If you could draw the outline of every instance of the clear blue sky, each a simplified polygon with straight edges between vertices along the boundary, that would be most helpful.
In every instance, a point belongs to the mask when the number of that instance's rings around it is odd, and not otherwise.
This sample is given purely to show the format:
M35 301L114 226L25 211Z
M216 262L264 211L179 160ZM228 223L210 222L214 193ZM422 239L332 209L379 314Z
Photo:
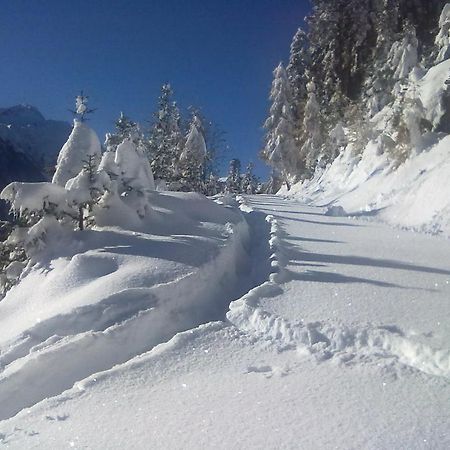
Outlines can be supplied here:
M245 163L249 160L257 161L263 133L261 127L268 109L268 98L273 69L279 61L288 59L290 40L310 8L307 0L43 0L13 0L2 2L0 20L0 106L28 103L38 107L47 118L72 120L68 109L73 107L74 96L82 89L90 96L90 106L98 108L90 123L103 140L104 132L113 129L113 122L122 110L137 122L151 119L162 82L168 81L172 84L179 106L197 105L226 132L231 151L230 157L238 157ZM263 167L258 164L258 174L265 174Z

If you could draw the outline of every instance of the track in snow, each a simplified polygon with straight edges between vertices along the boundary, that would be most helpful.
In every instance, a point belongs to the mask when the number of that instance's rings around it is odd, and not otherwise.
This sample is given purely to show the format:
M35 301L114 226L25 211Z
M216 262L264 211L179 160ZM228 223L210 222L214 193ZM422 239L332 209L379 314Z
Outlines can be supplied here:
M448 304L450 297L450 244L448 240L393 229L378 223L325 216L323 208L315 208L277 197L247 197L246 204L250 207L273 216L272 239L273 249L280 271L277 281L282 283L284 293L278 294L273 282L257 287L242 299L232 303L228 317L239 329L273 342L280 348L297 348L312 354L321 361L333 358L344 364L354 364L360 361L389 366L396 362L431 375L450 377L450 350L447 343L450 333L450 309Z

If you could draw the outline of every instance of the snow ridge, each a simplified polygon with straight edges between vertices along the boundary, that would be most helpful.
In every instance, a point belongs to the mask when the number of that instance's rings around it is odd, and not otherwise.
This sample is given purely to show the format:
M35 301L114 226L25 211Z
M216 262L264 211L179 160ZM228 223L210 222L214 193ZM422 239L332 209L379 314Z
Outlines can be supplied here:
M224 319L230 300L241 297L243 293L267 279L269 270L267 237L269 229L264 214L256 211L249 214L235 213L236 208L232 207L234 222L225 223L223 241L217 252L210 250L206 253L211 256L196 269L184 272L155 284L153 278L147 279L148 286L130 287L105 296L95 302L67 310L34 324L22 334L3 343L0 347L0 420L6 419L46 398L55 396L72 387L74 383L124 363L187 330L195 328L201 324ZM127 271L145 273L144 261L139 260L136 267L118 260L113 248L101 244L99 249L75 254L67 267L65 278L69 272L75 283L79 277L92 285L92 293L97 292L109 275L127 277ZM154 248L157 243L155 236L150 236L142 242L139 234L117 230L110 230L118 236L112 239L134 247L148 245ZM91 267L95 272L92 280L86 278L84 267ZM52 367L60 367L58 371L48 370ZM256 250L258 257L252 255Z

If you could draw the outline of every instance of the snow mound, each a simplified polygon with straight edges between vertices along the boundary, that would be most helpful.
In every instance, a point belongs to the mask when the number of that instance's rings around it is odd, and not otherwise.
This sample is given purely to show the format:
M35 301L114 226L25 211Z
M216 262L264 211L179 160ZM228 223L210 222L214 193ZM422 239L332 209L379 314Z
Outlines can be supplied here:
M258 271L254 272L249 259L253 240L250 236L248 222L237 208L226 208L198 194L170 193L154 193L150 197L153 212L151 219L142 222L140 232L111 226L48 237L48 247L34 258L38 263L26 269L19 283L11 289L0 303L0 324L2 331L0 342L0 419L4 419L50 396L57 395L91 374L108 369L148 350L179 332L209 321L223 319L231 299L237 298L267 277L258 257ZM254 214L251 219L261 232L257 236L259 244L268 241L262 237L266 231L262 214Z

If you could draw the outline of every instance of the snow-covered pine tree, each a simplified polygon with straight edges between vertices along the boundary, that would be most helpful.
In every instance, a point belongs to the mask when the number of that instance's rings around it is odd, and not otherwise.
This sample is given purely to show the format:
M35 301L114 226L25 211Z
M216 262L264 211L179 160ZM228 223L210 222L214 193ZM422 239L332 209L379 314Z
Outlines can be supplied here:
M127 138L116 149L114 162L116 167L118 167L119 172L115 186L117 186L117 193L123 201L124 201L131 207L136 210L137 214L142 218L151 210L148 200L148 195L155 190L155 184L150 164L143 150L136 145L131 138Z
M194 113L190 123L188 132L185 139L185 144L179 159L178 169L180 176L180 181L182 186L182 190L188 191L203 192L205 179L204 174L204 166L207 155L206 143L202 131L202 124L200 118Z
M183 144L183 136L181 131L180 116L179 110L175 102L172 100L173 92L170 84L166 83L161 88L161 93L158 104L158 109L154 115L155 119L150 131L147 146L148 156L151 162L151 167L156 180L161 180L169 184L177 180L178 176L176 168Z
M219 194L221 190L221 187L219 183L218 177L212 173L210 173L205 185L205 195L208 196L213 196Z
M119 118L115 121L115 127L116 129L114 133L107 133L105 140L105 146L107 151L115 151L118 145L122 143L126 139L132 139L136 141L143 141L143 137L142 133L140 133L138 125L134 122L121 111Z
M398 0L378 0L373 3L373 10L370 15L373 22L374 41L372 44L372 58L370 63L367 67L367 75L363 85L362 100L366 106L369 119L377 113L392 100L393 76L392 78L393 69L387 62L388 55L393 45L397 38L399 17L399 7Z
M204 167L205 179L209 178L212 173L215 177L220 169L220 163L224 161L224 159L229 151L229 147L227 144L224 130L220 128L220 126L206 116L204 112L199 108L193 107L189 107L189 109L191 116L196 115L199 119L201 123L201 131L205 141L207 152Z
M94 202L101 195L104 182L96 172L101 158L101 144L95 132L86 124L85 115L93 111L86 108L87 97L82 95L76 98L76 111L73 129L71 134L58 155L56 170L53 178L52 183L66 188L70 193L68 200L71 205L76 206L78 213L78 225L80 229L84 229L84 208L91 210Z
M84 119L85 112L81 112L79 116L75 117L72 131L67 141L62 148L58 156L56 170L51 182L64 187L69 179L73 178L80 173L89 159L92 158L100 160L101 156L101 145L97 135L87 124Z
M447 3L444 7L441 14L439 21L439 31L435 39L435 52L436 56L435 59L435 63L439 63L446 60L450 57L450 3Z
M17 281L26 263L27 258L23 247L14 241L13 231L14 227L18 228L20 222L19 218L14 225L12 222L4 221L0 221L0 300L5 294Z
M246 171L242 178L242 185L241 189L242 193L250 194L254 194L256 191L258 183L258 180L253 173L253 163L250 162L246 167Z
M303 119L303 115L304 105L307 94L306 83L307 85L306 72L310 65L310 57L308 49L308 39L307 35L303 29L299 28L293 38L291 45L289 62L286 68L287 75L292 88L294 114L296 123L296 128L300 128L299 126Z
M302 145L300 153L305 165L305 170L304 174L309 175L313 173L316 166L323 158L322 149L323 140L322 136L320 110L316 95L316 86L314 80L310 80L307 86L308 97L305 109L303 128Z
M388 63L393 70L393 78L398 81L405 80L409 75L412 69L417 65L419 60L418 55L418 40L416 36L416 30L414 25L408 20L406 20L403 27L403 34L400 40L396 41L392 46L388 56Z
M295 136L294 113L292 90L284 67L281 62L274 71L274 78L270 95L271 105L268 117L264 125L266 131L264 148L261 153L261 157L270 165L288 187L295 178L298 172L300 162L298 157L298 153Z
M226 192L232 194L237 194L241 193L241 164L240 160L235 158L230 161L228 174L226 182Z
M111 180L107 173L103 170L99 169L99 157L96 155L87 155L86 160L83 161L83 167L77 176L67 181L65 188L68 192L67 199L69 206L72 206L78 210L78 229L83 230L86 225L91 225L96 223L92 214L94 205L98 202L104 193L110 186Z

